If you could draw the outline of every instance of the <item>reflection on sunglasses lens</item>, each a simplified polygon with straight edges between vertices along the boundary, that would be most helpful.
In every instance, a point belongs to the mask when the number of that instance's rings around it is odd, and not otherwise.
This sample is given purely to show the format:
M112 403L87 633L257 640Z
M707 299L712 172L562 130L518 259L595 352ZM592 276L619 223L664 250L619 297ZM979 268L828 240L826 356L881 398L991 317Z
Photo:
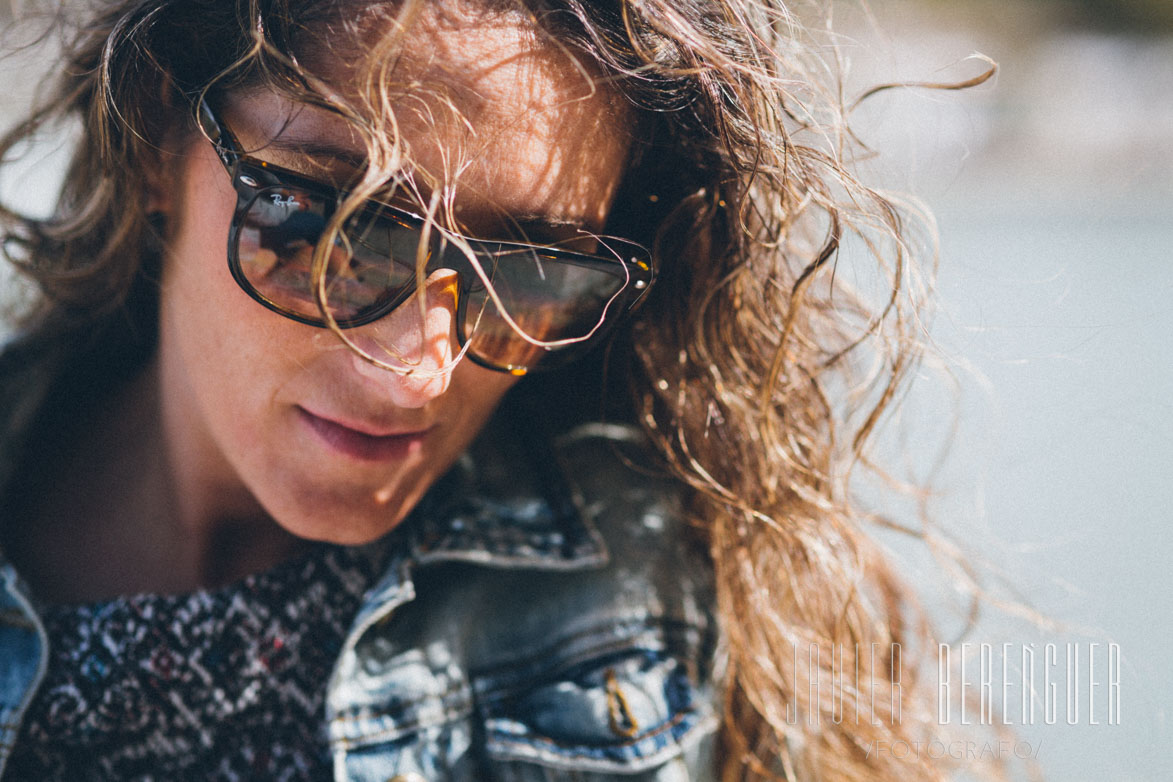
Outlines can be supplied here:
M625 286L626 274L620 262L605 266L575 263L565 258L549 256L533 249L504 245L480 245L478 256L505 311L521 332L537 341L586 340L600 324L608 306ZM465 315L465 330L471 340L470 350L496 365L531 367L549 350L524 339L508 321L482 284L470 289Z
M248 281L260 295L281 307L312 319L319 319L313 264L314 251L325 230L329 215L327 202L307 192L285 188L270 188L259 193L250 204L241 222L238 250L241 270ZM415 249L418 243L418 234L384 220L351 219L344 235L337 237L328 255L324 279L327 306L335 320L347 321L362 317L413 282Z

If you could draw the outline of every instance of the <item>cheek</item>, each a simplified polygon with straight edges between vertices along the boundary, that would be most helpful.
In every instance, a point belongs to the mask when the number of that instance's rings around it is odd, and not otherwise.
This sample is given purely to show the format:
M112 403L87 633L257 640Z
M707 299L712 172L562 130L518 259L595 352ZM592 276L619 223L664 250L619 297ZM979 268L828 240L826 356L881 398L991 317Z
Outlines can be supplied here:
M225 171L210 153L197 146L188 155L181 178L182 186L175 205L168 215L168 249L164 266L162 302L164 308L182 312L186 319L203 319L209 327L218 319L209 315L225 306L232 307L229 286L234 284L227 269L227 237L236 199Z
M190 413L206 423L216 440L250 428L255 413L271 394L279 367L298 360L283 353L298 342L281 338L282 319L266 317L267 311L246 295L232 279L227 262L227 237L236 200L228 176L208 147L208 151L194 150L187 160L179 202L169 217L170 233L160 296L161 360L179 369L171 374L180 380L181 387L172 390L191 403Z
M448 394L458 399L458 404L464 415L466 426L467 438L470 442L511 387L519 381L518 377L484 368L465 358L460 361L453 371Z

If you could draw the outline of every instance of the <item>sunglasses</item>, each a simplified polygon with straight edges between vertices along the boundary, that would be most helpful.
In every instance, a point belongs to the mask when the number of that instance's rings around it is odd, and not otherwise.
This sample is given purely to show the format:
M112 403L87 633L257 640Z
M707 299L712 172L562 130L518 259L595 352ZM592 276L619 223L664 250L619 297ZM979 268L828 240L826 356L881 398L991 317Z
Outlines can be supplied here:
M417 290L417 281L440 269L456 272L455 333L460 346L471 359L484 367L517 375L561 364L581 356L642 300L655 278L649 250L628 240L583 234L565 242L573 247L475 239L450 233L411 211L373 199L345 219L328 252L324 270L314 268L313 257L346 193L326 184L245 154L241 145L204 99L198 106L199 123L231 177L238 198L228 237L228 261L232 276L245 292L268 309L301 323L326 328L322 306L343 330L369 324L393 311ZM319 302L318 283L324 287L324 302ZM421 276L417 267L419 258L425 259Z

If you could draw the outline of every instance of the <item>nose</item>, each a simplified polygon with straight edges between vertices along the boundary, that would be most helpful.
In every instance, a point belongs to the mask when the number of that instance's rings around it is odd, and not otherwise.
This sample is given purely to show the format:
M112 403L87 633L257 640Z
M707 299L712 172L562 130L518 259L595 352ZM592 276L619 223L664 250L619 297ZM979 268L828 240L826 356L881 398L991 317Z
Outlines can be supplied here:
M430 275L425 283L423 296L414 295L386 316L371 324L351 330L346 335L358 348L386 366L378 366L357 353L351 357L358 375L367 383L373 385L398 408L418 408L447 392L458 357L455 335L455 323L458 291L457 274L443 269Z

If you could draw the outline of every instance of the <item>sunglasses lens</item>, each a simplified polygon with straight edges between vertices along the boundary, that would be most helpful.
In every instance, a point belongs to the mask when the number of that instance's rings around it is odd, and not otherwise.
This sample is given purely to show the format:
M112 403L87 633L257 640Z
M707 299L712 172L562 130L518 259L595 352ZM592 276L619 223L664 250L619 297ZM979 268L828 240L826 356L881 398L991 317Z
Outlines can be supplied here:
M470 280L463 326L470 350L477 358L502 368L530 368L545 357L555 355L562 359L577 355L588 339L601 328L606 313L619 314L620 306L615 300L630 281L623 263L569 255L554 256L533 248L488 243L474 245L480 265L489 279L499 303L494 301L482 279L477 276ZM522 334L538 342L563 344L548 347L531 343ZM516 326L510 324L501 307Z
M239 221L237 250L240 273L257 294L282 309L315 321L321 321L316 294L316 278L313 268L313 253L325 230L330 207L325 200L309 192L292 188L267 188L256 194ZM419 241L419 231L369 209L350 219L343 234L336 239L329 253L324 280L327 309L339 323L359 320L380 309L414 282L416 253Z

